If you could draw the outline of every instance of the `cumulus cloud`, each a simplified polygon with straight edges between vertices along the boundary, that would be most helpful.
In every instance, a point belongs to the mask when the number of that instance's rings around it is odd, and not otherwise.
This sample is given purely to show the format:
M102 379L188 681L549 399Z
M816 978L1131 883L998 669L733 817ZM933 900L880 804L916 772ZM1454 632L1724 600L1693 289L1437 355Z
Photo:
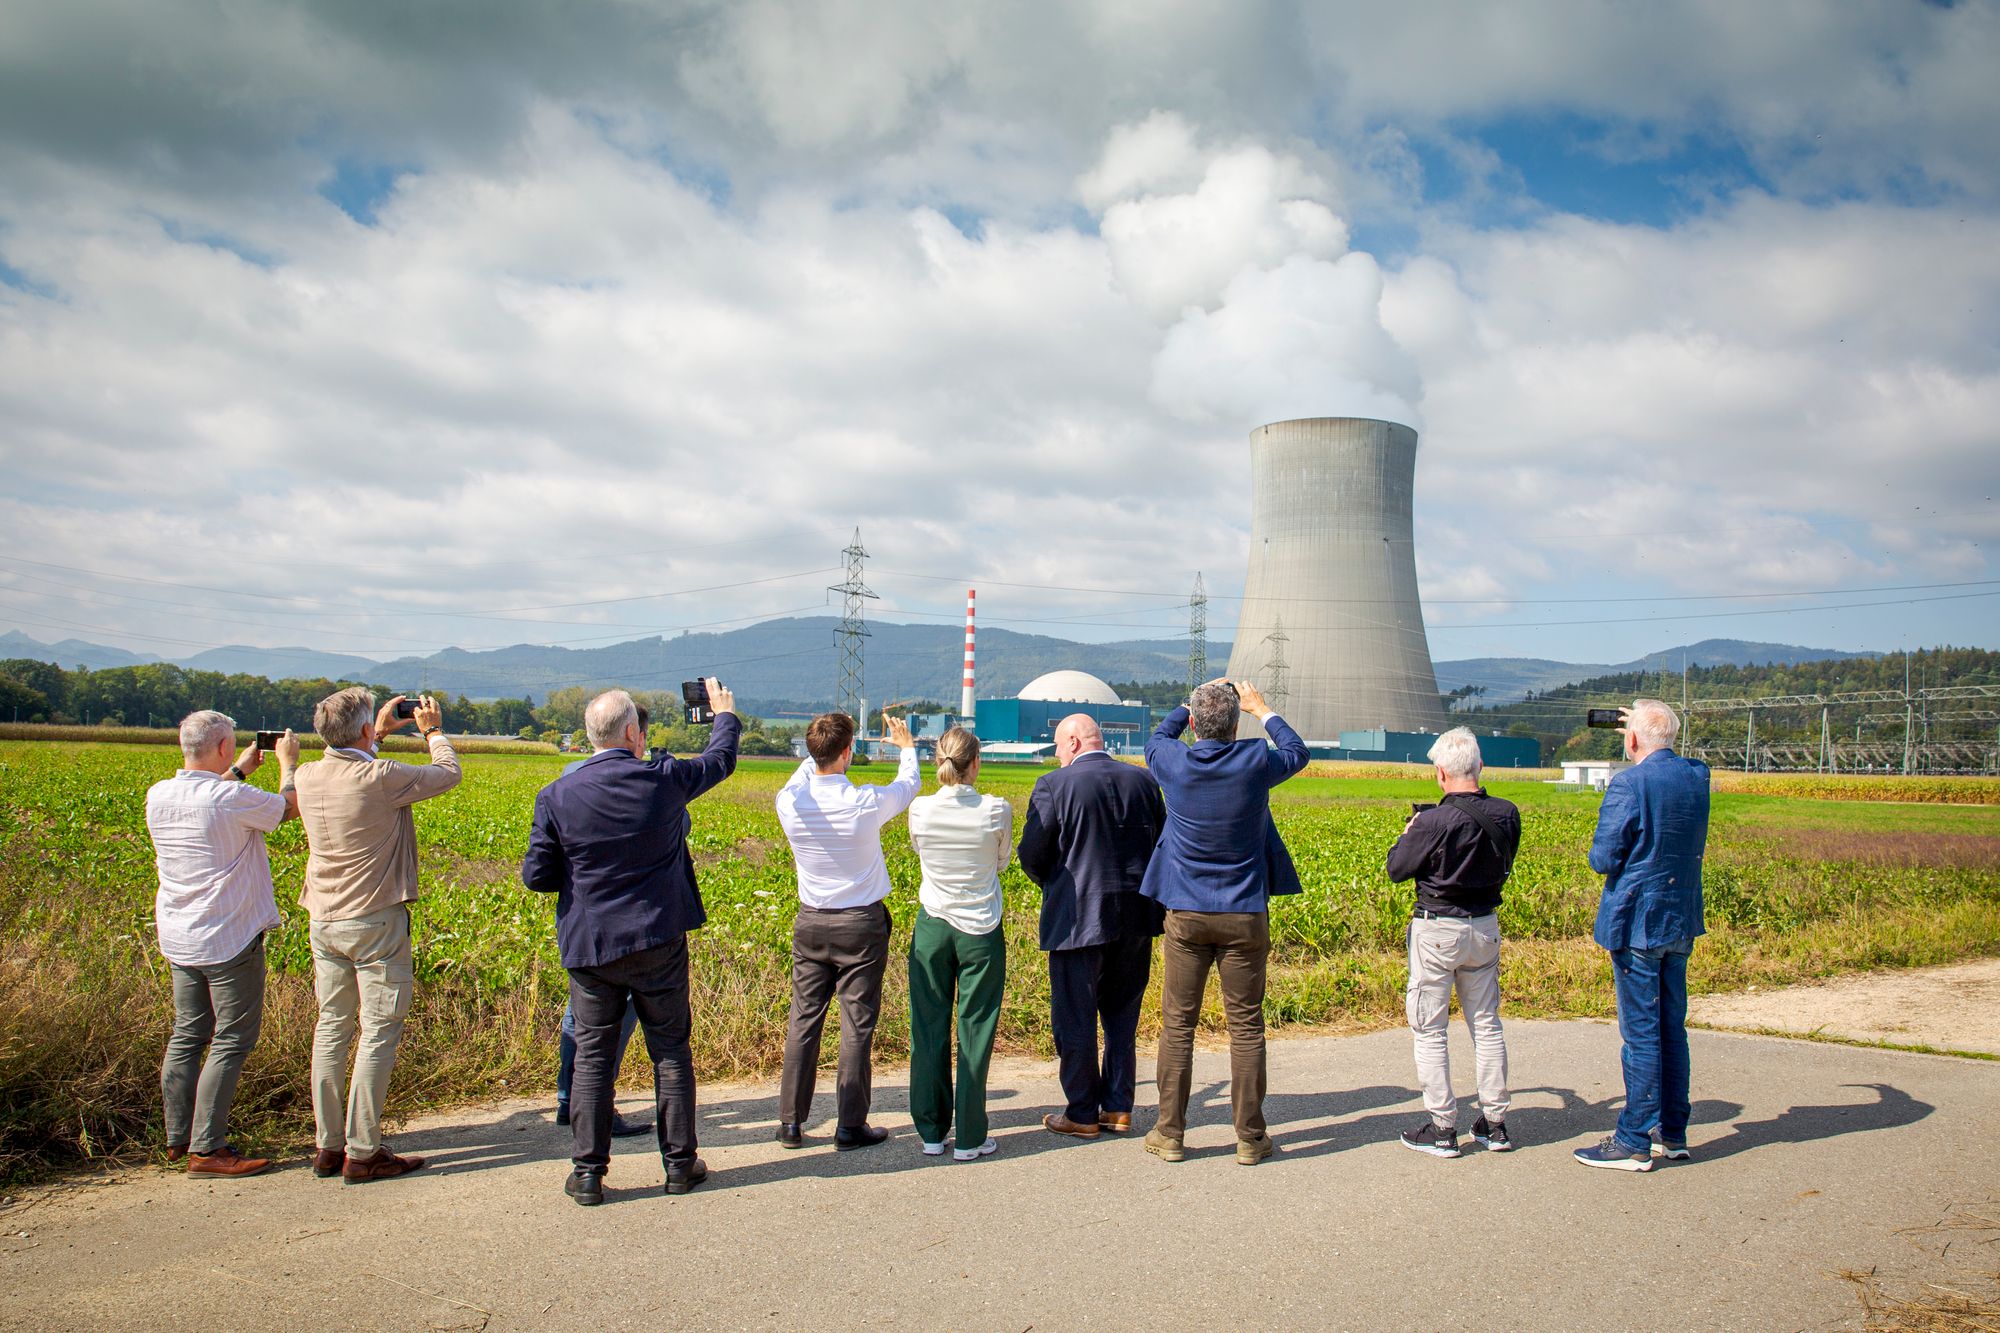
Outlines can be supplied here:
M1290 415L1369 414L1421 425L1418 515L1425 589L1489 620L1584 577L1676 590L1826 586L1992 570L2000 244L1989 86L2000 13L1994 1L1870 10L1602 3L1398 10L1356 3L919 5L651 3L431 7L243 0L223 26L184 6L81 0L0 20L0 463L9 473L0 554L45 561L0 579L0 613L209 641L298 642L309 609L341 598L340 646L400 651L423 632L478 643L682 624L824 602L822 567L858 521L882 568L1144 591L1240 578L1248 486L1234 460L1248 428ZM1643 160L1694 140L1723 142L1764 185L1688 196L1684 214L1623 225L1548 209L1479 133L1481 124L1562 116L1581 161ZM1019 610L1156 626L1146 603L1023 589ZM118 571L287 599L262 603L189 589L105 593L47 564ZM606 600L770 575L791 581L625 607ZM951 616L953 596L883 579L899 609ZM1484 186L1434 201L1425 174L1443 161ZM408 614L588 601L599 605L454 620Z

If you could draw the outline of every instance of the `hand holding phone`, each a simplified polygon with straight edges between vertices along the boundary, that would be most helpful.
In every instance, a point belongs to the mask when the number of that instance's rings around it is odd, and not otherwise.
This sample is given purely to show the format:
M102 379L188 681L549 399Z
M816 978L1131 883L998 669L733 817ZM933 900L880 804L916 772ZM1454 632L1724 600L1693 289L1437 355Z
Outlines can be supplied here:
M711 705L706 684L701 680L682 682L681 689L684 703L685 719L689 725L708 725L714 722L716 714Z
M284 731L266 730L259 730L256 734L256 747L261 752L276 752L278 743L284 735Z

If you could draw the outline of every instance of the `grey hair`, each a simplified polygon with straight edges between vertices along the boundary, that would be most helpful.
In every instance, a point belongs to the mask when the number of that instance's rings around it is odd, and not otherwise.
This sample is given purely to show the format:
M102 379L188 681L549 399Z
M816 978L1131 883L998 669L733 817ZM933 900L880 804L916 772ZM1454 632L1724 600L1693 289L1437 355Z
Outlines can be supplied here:
M192 713L182 720L179 727L179 743L185 757L191 761L198 760L216 748L218 741L226 734L233 744L235 725L233 718L214 710L201 710Z
M1635 699L1629 710L1627 725L1629 731L1647 750L1671 747L1679 735L1680 724L1678 716L1670 706L1656 699L1641 698Z
M1236 690L1226 683L1212 682L1200 686L1191 693L1189 704L1192 728L1197 740L1212 740L1229 741L1236 738L1240 713L1240 704Z
M586 708L584 716L586 735L595 750L618 748L622 743L628 726L636 726L638 720L637 707L630 694L621 688L603 692L592 699Z
M325 697L314 709L314 729L328 747L349 748L359 743L364 727L374 718L375 700L372 691L360 686L354 686Z
M1467 727L1461 726L1442 733L1428 750L1429 760L1448 776L1458 778L1477 778L1483 766L1476 734Z

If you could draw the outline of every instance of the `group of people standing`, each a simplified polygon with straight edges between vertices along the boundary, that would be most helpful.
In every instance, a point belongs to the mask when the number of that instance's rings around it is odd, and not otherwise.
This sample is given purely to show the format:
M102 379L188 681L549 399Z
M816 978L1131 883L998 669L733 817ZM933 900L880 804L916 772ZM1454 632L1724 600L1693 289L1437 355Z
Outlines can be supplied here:
M1270 791L1307 766L1309 749L1250 683L1203 683L1152 734L1144 769L1114 760L1088 714L1069 716L1055 731L1059 767L1034 784L1017 850L1023 870L1042 889L1039 934L1049 970L1051 1021L1065 1106L1042 1119L1048 1132L1081 1140L1131 1132L1137 1079L1136 1035L1156 945L1163 936L1156 1116L1143 1147L1164 1162L1182 1161L1195 1029L1211 969L1218 975L1228 1033L1236 1161L1252 1166L1270 1157L1263 1008L1271 943L1268 901L1302 888L1270 809ZM321 1014L314 1047L315 1173L360 1183L421 1168L379 1142L381 1107L412 985L407 903L417 895L412 805L455 786L460 773L435 703L426 697L406 721L361 689L322 700L315 717L327 757L302 767L290 732L277 746L281 785L275 796L241 782L263 758L254 746L232 761L233 722L198 712L181 726L186 767L148 793L148 821L159 857L159 941L173 969L176 1024L162 1070L169 1157L188 1156L190 1174L247 1175L268 1166L226 1145L228 1106L262 1012L263 932L278 925L262 835L292 816L305 820L309 849L305 889ZM903 720L884 723L899 766L886 784L854 784L855 721L829 712L806 729L807 756L776 795L777 816L793 852L799 898L776 1138L785 1149L806 1144L827 1010L841 1006L833 1144L841 1152L881 1145L889 1131L872 1123L872 1051L891 939L883 826L903 812L921 871L908 963L911 1047L910 1112L923 1154L971 1162L996 1152L984 1102L1007 974L1001 876L1015 853L1011 804L978 788L980 742L956 726L937 741L938 791L922 796L916 748ZM625 690L603 692L584 711L592 753L538 793L521 879L528 889L556 894L556 943L570 982L561 1109L575 1140L566 1192L580 1204L601 1203L613 1134L655 1130L671 1196L697 1188L709 1174L697 1144L687 935L706 919L688 847L691 803L733 773L741 729L730 690L710 678L711 741L692 759L648 752L643 713ZM1627 769L1607 791L1589 863L1607 877L1595 937L1612 955L1625 1049L1626 1107L1612 1136L1575 1156L1588 1165L1647 1171L1657 1157L1687 1156L1686 957L1701 928L1701 864L1709 807L1707 769L1672 753L1678 718L1658 701L1637 700L1626 718ZM1500 896L1521 841L1519 811L1481 788L1477 739L1463 727L1443 734L1430 751L1443 797L1414 813L1386 862L1391 879L1417 881L1407 1002L1427 1120L1400 1140L1433 1156L1459 1155L1445 1032L1454 989L1474 1037L1480 1110L1471 1133L1488 1150L1508 1150L1506 1052L1499 1017ZM633 1027L643 1029L656 1076L653 1123L622 1122L612 1105L616 1071ZM375 740L409 721L431 746L429 766L380 759ZM358 1036L350 1091L344 1055Z

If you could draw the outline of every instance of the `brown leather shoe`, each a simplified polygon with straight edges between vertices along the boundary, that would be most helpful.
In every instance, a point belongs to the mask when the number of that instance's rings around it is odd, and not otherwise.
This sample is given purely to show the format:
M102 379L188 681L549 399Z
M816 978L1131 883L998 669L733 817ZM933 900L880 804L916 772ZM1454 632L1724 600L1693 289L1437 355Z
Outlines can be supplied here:
M171 1144L166 1147L166 1160L170 1163L178 1163L187 1155L188 1145L183 1143L181 1144Z
M391 1152L385 1147L379 1147L371 1157L359 1158L349 1155L342 1169L343 1184L363 1183L397 1177L420 1169L426 1164L422 1157L402 1157Z
M1103 1131L1111 1133L1127 1133L1131 1127L1131 1114L1127 1112L1104 1112L1098 1116L1098 1125Z
M186 1173L190 1176L239 1177L257 1174L267 1169L271 1164L269 1159L243 1157L226 1145L212 1153L205 1154L189 1152Z
M314 1176L323 1179L340 1175L346 1160L345 1149L317 1149L313 1158L312 1169Z
M1094 1139L1100 1136L1100 1127L1095 1124L1081 1124L1070 1120L1063 1113L1054 1113L1043 1116L1044 1127L1053 1133L1085 1139Z

